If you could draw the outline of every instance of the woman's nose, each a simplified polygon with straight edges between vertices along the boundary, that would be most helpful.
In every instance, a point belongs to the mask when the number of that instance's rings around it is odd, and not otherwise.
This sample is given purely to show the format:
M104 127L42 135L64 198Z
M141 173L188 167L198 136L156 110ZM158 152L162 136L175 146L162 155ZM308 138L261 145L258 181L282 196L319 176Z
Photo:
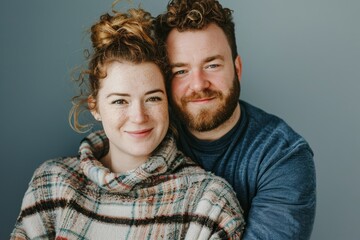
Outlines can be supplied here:
M148 120L148 116L147 111L145 107L142 103L133 103L131 107L130 114L130 118L132 122L137 123L142 123L147 121Z

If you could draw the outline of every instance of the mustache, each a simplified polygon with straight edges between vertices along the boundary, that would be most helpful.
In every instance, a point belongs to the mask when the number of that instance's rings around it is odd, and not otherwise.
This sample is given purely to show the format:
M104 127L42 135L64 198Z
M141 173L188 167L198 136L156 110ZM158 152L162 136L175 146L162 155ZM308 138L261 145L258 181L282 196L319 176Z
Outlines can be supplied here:
M205 90L197 92L193 92L191 95L185 96L182 98L182 102L187 102L199 99L208 98L215 98L217 97L222 98L223 96L223 95L220 91L216 91L208 89L205 89Z

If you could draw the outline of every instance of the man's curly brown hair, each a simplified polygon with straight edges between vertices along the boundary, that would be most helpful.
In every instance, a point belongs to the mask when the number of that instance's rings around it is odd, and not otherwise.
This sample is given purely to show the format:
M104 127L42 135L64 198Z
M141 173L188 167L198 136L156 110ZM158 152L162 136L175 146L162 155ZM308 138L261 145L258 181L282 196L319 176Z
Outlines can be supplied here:
M200 30L205 28L212 23L220 27L224 32L229 43L234 61L238 54L237 50L235 32L235 28L232 16L232 10L225 8L216 0L171 0L167 6L167 11L157 17L156 20L158 34L165 42L170 31L175 28L180 32L190 30Z

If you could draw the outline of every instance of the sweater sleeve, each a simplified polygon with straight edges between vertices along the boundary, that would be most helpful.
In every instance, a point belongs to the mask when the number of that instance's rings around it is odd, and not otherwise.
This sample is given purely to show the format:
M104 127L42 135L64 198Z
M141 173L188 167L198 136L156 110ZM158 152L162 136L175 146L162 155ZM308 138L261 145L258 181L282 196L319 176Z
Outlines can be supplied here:
M291 152L281 156L279 160L279 155L269 157L270 160L262 164L258 173L257 182L257 191L252 201L247 220L247 226L244 235L244 240L265 239L275 239L279 240L298 239L309 239L311 234L312 228L314 222L316 201L316 193L315 170L312 152L306 144L299 144L293 148Z
M222 179L215 176L210 182L206 183L206 188L203 183L198 192L198 195L201 195L200 200L197 202L194 213L199 220L191 223L186 235L186 239L235 239L233 240L240 239L244 229L245 223L242 210L234 192L230 185Z
M55 235L55 219L57 208L54 204L54 199L57 197L56 188L57 183L61 183L63 181L59 178L59 174L52 172L49 163L45 163L36 170L30 182L22 202L21 210L16 222L14 229L11 235L11 240L20 239L54 239Z

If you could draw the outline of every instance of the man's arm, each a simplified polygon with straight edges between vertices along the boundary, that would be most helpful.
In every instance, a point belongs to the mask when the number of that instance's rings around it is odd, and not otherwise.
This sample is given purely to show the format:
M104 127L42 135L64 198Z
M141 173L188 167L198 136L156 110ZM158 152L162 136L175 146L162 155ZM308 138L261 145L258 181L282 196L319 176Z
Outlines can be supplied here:
M265 239L286 240L309 239L312 231L314 221L316 204L316 186L315 169L312 152L307 145L300 145L288 154L285 155L276 161L265 161L257 177L257 192L252 201L243 240L258 239Z

